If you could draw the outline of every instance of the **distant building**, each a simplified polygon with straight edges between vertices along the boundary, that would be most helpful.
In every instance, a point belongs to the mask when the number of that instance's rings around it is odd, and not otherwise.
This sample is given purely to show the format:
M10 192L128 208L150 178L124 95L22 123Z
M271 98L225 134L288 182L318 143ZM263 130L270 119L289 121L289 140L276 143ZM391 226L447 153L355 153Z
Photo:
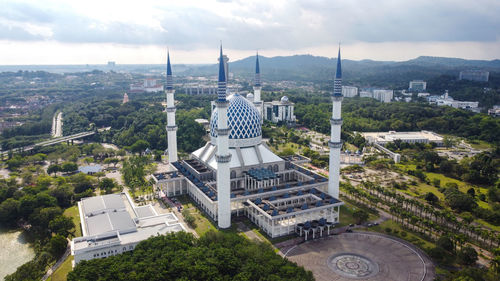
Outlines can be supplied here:
M108 61L107 66L110 67L115 67L116 66L116 62L112 61Z
M426 89L426 82L422 80L414 80L409 82L409 91L417 92L421 91L425 91Z
M195 119L195 123L196 122L201 125L207 130L209 129L210 124L209 120L205 119Z
M358 89L357 87L349 86L342 86L342 95L345 97L353 97L358 96Z
M497 105L493 106L493 108L488 110L488 115L495 117L500 117L500 105Z
M296 118L294 114L294 103L290 102L287 96L283 96L280 100L281 101L264 102L264 110L263 115L265 120L268 120L274 123L283 122L289 124L295 124Z
M196 85L188 84L190 85L185 85L184 88L185 94L191 95L195 95L206 94L215 95L217 92L217 86L215 85Z
M185 227L179 222L176 216L172 213L158 215L151 205L136 207L133 203L131 198L125 193L120 194L112 194L87 198L83 198L78 204L82 232L83 236L74 238L71 243L71 253L74 257L74 264L78 264L81 260L88 260L107 257L116 255L133 250L138 243L153 236L162 235L172 232L185 231Z
M418 93L417 96L420 97L425 97L423 98L428 97L430 96L430 93Z
M184 85L184 93L190 95L204 95L202 94L215 95L217 92L217 85L209 85L190 83L192 84L188 84ZM238 85L232 85L227 87L229 92L235 92L233 93L239 92L240 86Z
M410 132L402 132L391 131L387 132L361 132L360 134L370 143L374 143L382 145L397 140L401 140L402 142L413 143L435 143L439 146L443 146L443 137L435 133L430 131Z
M123 99L122 103L124 104L128 102L129 102L129 98L127 94L128 93L124 93Z
M391 101L393 98L393 90L373 90L373 98L385 103L391 102Z
M152 78L145 78L142 83L131 84L130 87L130 91L133 92L160 92L164 90L163 85L159 84L156 79Z
M488 71L476 70L464 70L466 71L461 71L459 75L459 80L466 80L483 82L487 82L489 79L489 73Z
M455 100L450 96L449 95L447 90L446 90L444 95L434 99L431 99L431 97L429 97L429 101L430 103L434 103L439 106L450 106L456 108L471 110L471 111L478 112L478 105L479 103L475 101L461 101Z
M361 98L373 98L373 96L372 92L368 91L361 91L359 94Z

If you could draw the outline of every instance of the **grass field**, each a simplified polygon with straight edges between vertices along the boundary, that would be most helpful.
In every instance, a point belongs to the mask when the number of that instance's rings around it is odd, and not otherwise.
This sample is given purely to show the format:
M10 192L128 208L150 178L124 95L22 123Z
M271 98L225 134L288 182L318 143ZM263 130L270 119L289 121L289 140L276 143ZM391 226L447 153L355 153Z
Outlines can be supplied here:
M408 230L403 229L401 225L392 220L388 220L383 222L379 225L364 229L364 230L371 231L392 235L398 237L407 241L423 249L429 249L435 247L435 244L421 238L417 235ZM391 233L386 232L386 228L391 228ZM406 232L406 236L401 234L402 232Z
M178 197L179 202L180 201L183 206L183 208L188 210L195 219L196 226L195 229L196 233L200 236L211 230L217 230L215 226L212 222L212 221L207 218L205 214L198 209L193 202L188 196L182 196Z
M354 217L353 218L353 213L358 207L351 204L345 201L344 200L344 205L340 207L340 222L339 226L343 226L356 223L356 221ZM379 216L372 214L366 210L369 214L368 222L369 221L373 221L379 218Z
M60 266L48 279L48 281L65 281L67 280L67 276L70 271L72 271L72 266L73 256L70 255Z
M78 208L77 206L73 206L69 208L68 208L64 211L64 215L68 217L71 217L75 225L75 237L79 237L82 236L82 232L80 222L80 218Z

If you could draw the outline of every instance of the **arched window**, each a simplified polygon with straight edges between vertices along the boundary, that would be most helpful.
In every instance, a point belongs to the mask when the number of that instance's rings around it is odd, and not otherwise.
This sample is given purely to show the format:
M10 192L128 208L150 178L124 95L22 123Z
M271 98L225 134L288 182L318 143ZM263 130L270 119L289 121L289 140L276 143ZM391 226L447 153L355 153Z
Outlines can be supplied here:
M274 167L274 172L278 172L279 168L277 164L275 164Z
M232 170L230 174L230 178L236 178L236 171Z

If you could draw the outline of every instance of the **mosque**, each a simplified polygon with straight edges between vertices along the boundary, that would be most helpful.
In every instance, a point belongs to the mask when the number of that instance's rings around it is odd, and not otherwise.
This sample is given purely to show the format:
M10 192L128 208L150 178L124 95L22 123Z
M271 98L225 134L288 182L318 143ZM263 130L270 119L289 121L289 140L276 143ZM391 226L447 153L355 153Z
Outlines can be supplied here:
M189 159L179 160L177 156L177 127L175 123L175 109L172 73L169 53L167 57L166 98L168 153L171 168L170 172L154 174L155 188L161 195L170 197L185 194L189 195L206 214L222 229L231 227L231 217L246 216L272 238L297 233L307 239L327 235L339 221L340 206L344 204L339 199L340 150L342 145L340 134L341 125L342 79L340 48L338 54L337 67L332 96L331 138L329 142L330 152L329 179L305 169L299 165L308 160L298 155L286 158L282 158L273 153L262 139L262 121L264 110L264 104L261 99L261 81L258 54L256 58L256 72L254 82L254 93L245 97L237 93L227 94L227 78L222 47L220 51L217 97L210 121L210 141L190 155Z

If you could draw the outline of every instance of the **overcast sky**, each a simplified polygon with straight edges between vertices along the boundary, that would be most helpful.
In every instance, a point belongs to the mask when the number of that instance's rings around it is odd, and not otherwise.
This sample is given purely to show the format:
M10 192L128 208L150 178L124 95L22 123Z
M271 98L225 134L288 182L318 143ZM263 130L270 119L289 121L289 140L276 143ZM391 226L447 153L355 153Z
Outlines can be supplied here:
M257 49L264 56L307 54L336 57L338 41L342 42L343 57L348 59L405 60L423 55L467 58L472 59L500 59L500 0L254 0L173 0L133 0L84 0L80 1L64 0L0 0L0 64L102 64L111 60L120 63L164 63L166 48L170 49L173 63L216 63L219 43L222 39L225 52L232 61L254 54Z

